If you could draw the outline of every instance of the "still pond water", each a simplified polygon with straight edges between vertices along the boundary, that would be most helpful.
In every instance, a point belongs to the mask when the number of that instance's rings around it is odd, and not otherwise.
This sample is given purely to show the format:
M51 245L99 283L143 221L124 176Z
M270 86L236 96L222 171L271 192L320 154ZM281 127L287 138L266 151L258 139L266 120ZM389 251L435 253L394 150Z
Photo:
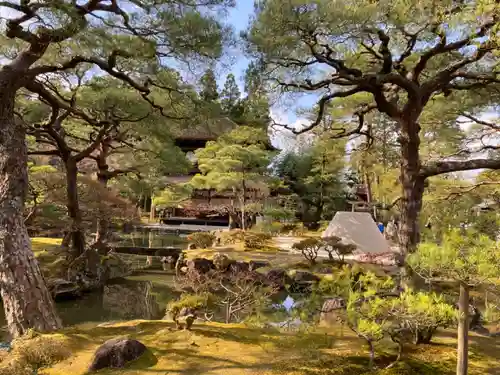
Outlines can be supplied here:
M85 294L81 299L62 301L57 301L56 306L59 314L65 326L69 326L89 322L105 322L121 320L146 319L159 319L164 318L167 304L180 296L180 292L175 289L175 276L173 271L152 270L150 271L141 271L123 279L112 281L99 290ZM150 230L119 235L114 243L124 246L155 247L184 246L187 241L185 236L162 232L157 230ZM290 309L293 304L293 299L286 295L276 295L275 302L277 308ZM5 329L5 319L2 308L0 312L0 328L1 326L0 339Z

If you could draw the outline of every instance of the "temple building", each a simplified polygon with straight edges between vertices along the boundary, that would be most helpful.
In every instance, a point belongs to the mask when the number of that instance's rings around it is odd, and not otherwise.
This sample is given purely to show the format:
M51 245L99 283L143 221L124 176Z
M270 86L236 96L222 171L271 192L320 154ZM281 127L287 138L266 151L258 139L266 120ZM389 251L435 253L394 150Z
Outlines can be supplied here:
M232 204L236 204L234 195L231 191L223 192L218 192L212 189L197 189L193 191L190 199L181 203L175 207L170 207L164 210L161 215L161 220L164 224L171 225L180 225L184 224L220 227L228 227L230 224L230 217L229 212ZM188 183L193 177L193 176L200 172L196 166L196 159L194 151L205 146L207 142L216 140L219 136L232 130L239 125L229 119L225 118L216 122L193 128L180 130L176 135L174 133L175 143L186 155L189 161L193 164L193 168L185 174L168 176L167 182L173 184ZM260 199L263 192L258 189L249 188L248 194L246 198L249 201ZM272 149L271 145L268 146Z

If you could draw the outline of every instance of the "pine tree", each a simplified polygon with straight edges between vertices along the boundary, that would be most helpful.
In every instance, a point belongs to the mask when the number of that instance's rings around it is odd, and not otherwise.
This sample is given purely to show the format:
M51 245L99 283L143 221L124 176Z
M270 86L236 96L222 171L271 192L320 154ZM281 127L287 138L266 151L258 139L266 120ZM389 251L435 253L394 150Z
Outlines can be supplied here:
M265 130L245 126L241 126L222 136L216 141L211 141L203 148L195 151L198 161L198 166L201 172L193 177L189 184L197 189L214 189L219 192L225 192L232 191L236 201L232 199L229 213L232 218L242 229L246 229L245 225L249 209L256 204L260 203L268 190L268 184L273 180L267 172L272 155L267 149L268 137Z
M337 130L336 137L364 136L370 138L374 124L367 123L367 118L377 112L386 116L396 124L400 189L400 242L404 255L415 251L420 240L419 218L427 179L439 175L474 169L500 169L499 156L485 158L483 151L490 150L491 146L476 147L471 151L471 143L457 142L457 119L464 113L479 130L473 135L479 139L491 131L495 124L475 120L495 102L500 78L497 64L499 52L498 33L500 25L500 4L490 0L469 2L447 1L437 2L429 0L385 1L362 0L354 2L333 2L329 0L306 2L266 0L257 7L253 21L245 35L250 50L266 75L284 93L314 93L318 99L310 114L312 121L299 129L288 127L291 132L302 133L326 123ZM466 158L449 157L447 150L454 143L460 143L461 148L450 155L466 155ZM435 136L446 134L450 142L445 147L434 142ZM426 160L422 158L428 150L438 154ZM348 47L338 40L349 40Z
M200 80L201 88L202 86L200 95L203 100L207 102L215 102L219 97L216 80L214 70L210 68L205 71L205 72Z
M61 95L59 88L72 86L74 82L65 81L61 86L48 81L49 77L59 76L63 72L78 71L85 66L99 67L100 75L108 75L126 83L141 93L141 100L145 100L157 108L162 106L161 99L177 90L166 85L155 73L166 62L161 58L169 55L169 65L173 60L184 61L188 54L190 59L218 58L231 31L221 23L216 15L224 12L224 8L233 5L231 1L207 0L200 3L182 0L152 1L118 1L106 2L102 0L72 1L20 1L8 0L0 2L2 17L7 19L0 31L2 42L0 70L0 117L2 121L0 132L0 178L3 182L0 187L0 224L2 231L0 238L0 291L9 331L12 337L21 336L29 330L48 331L60 328L61 323L32 250L24 219L24 199L28 189L27 168L26 128L24 122L17 119L16 100L23 95L48 104L53 108L50 126L71 114L87 121L89 113L74 106L67 97ZM166 89L164 95L153 93L153 87ZM111 121L108 117L100 123L109 125ZM64 54L59 54L60 48L64 49ZM92 22L98 18L104 22Z
M470 319L470 293L472 289L480 290L480 286L491 284L500 277L500 245L486 236L471 231L463 235L460 229L456 229L446 234L439 245L432 243L421 243L416 252L408 257L408 262L415 271L429 282L438 282L444 278L452 285L458 283L459 291L458 312L457 347L457 362L456 375L467 375L468 369L469 340L468 336Z
M220 96L221 100L222 109L227 116L235 115L236 110L239 103L241 94L239 89L236 83L235 77L231 72L227 77L222 91Z

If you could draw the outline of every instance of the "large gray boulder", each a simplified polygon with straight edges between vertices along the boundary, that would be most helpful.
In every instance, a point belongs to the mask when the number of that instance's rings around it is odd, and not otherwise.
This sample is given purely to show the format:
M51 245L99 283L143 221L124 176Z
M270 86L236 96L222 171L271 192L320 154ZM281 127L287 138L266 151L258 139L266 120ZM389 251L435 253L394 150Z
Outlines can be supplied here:
M125 262L119 255L113 252L111 252L103 258L103 264L105 268L106 278L108 280L119 279L130 275L132 272L130 265Z
M81 297L82 293L82 288L77 283L70 281L62 279L51 279L47 281L47 285L51 294L54 299L72 299Z
M141 355L145 353L147 349L145 345L138 341L133 339L121 338L116 338L107 341L99 347L94 355L91 365L89 367L88 371L91 372L106 368L122 368L129 362L138 359Z

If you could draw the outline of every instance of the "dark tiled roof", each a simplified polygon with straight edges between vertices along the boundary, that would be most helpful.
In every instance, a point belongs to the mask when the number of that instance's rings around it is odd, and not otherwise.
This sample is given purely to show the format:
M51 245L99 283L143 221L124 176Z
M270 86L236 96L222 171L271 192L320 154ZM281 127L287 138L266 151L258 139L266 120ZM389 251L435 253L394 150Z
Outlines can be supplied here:
M230 131L238 125L231 120L227 118L221 118L216 120L206 122L202 124L172 130L172 136L177 140L215 140L221 135Z

